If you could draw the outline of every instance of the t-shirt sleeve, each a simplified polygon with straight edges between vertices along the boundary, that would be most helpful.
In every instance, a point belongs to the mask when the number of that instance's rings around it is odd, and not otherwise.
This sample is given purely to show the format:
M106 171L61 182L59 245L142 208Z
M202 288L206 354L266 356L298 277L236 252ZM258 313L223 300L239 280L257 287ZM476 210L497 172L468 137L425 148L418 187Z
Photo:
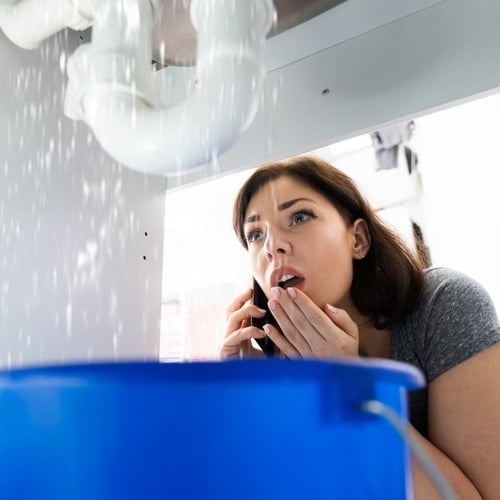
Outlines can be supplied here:
M484 287L476 281L465 275L456 271L438 269L430 272L430 280L438 283L431 292L426 326L424 351L426 370L429 382L450 369L500 341L500 326L494 304Z

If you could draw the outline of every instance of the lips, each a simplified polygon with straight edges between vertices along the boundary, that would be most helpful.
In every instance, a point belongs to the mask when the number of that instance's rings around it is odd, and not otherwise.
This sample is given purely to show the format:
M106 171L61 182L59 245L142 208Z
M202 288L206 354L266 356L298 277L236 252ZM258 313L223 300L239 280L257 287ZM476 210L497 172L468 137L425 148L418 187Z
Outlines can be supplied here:
M281 288L296 287L301 285L304 281L304 277L297 269L290 267L281 267L274 270L271 274L270 283L272 287L276 286L280 286Z

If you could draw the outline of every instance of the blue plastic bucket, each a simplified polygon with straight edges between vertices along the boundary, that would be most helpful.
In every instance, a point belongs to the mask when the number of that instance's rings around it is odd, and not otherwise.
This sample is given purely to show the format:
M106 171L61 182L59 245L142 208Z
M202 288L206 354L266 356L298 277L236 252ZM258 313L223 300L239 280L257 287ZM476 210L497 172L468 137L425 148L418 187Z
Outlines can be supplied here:
M285 499L406 498L410 488L409 457L408 449L397 433L383 420L360 410L360 402L373 399L383 402L405 419L407 390L423 385L422 374L411 366L390 361L370 360L328 362L316 361L261 360L193 363L121 363L77 365L23 369L0 373L0 498L12 500L185 499Z

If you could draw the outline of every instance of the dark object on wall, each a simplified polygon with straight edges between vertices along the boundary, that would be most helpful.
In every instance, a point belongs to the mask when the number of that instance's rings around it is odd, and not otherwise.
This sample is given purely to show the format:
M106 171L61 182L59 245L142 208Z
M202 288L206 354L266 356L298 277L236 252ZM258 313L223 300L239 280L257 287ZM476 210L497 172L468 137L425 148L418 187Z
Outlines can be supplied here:
M413 233L418 254L425 268L432 266L432 261L429 248L426 244L421 227L414 221L412 221L412 225Z
M398 167L398 159L399 147L406 142L410 140L415 126L414 121L410 121L373 132L370 135L376 152L377 162L377 170L390 169Z
M404 150L407 164L408 172L410 175L417 170L418 164L418 156L412 149L407 146L404 146Z

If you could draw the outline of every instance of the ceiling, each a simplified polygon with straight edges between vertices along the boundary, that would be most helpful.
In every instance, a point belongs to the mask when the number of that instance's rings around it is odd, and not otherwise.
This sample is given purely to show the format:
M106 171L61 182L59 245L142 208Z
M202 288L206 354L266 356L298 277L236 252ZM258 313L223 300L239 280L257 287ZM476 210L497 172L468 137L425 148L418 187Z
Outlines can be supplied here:
M263 58L268 72L256 117L249 128L229 150L219 156L216 166L208 165L196 171L168 180L169 189L192 184L209 177L250 168L263 163L314 149L378 129L494 91L500 87L500 66L497 61L500 50L500 33L498 26L500 7L498 0L375 0L347 0L267 39ZM194 67L170 66L156 73L158 78L175 81L179 73L190 75ZM166 95L176 86L159 85Z
M282 67L366 33L447 0L359 0L273 0L277 15L276 22L269 33L265 50L265 64L268 71ZM164 67L190 67L196 64L196 32L190 20L189 11L190 0L163 0L162 11L159 19L153 30L153 58L157 70Z
M163 0L162 12L153 32L153 60L161 65L189 66L196 64L196 31L191 22L189 11L189 1ZM268 34L268 38L272 37L304 22L337 6L347 0L274 0L274 5L276 12L276 21Z

